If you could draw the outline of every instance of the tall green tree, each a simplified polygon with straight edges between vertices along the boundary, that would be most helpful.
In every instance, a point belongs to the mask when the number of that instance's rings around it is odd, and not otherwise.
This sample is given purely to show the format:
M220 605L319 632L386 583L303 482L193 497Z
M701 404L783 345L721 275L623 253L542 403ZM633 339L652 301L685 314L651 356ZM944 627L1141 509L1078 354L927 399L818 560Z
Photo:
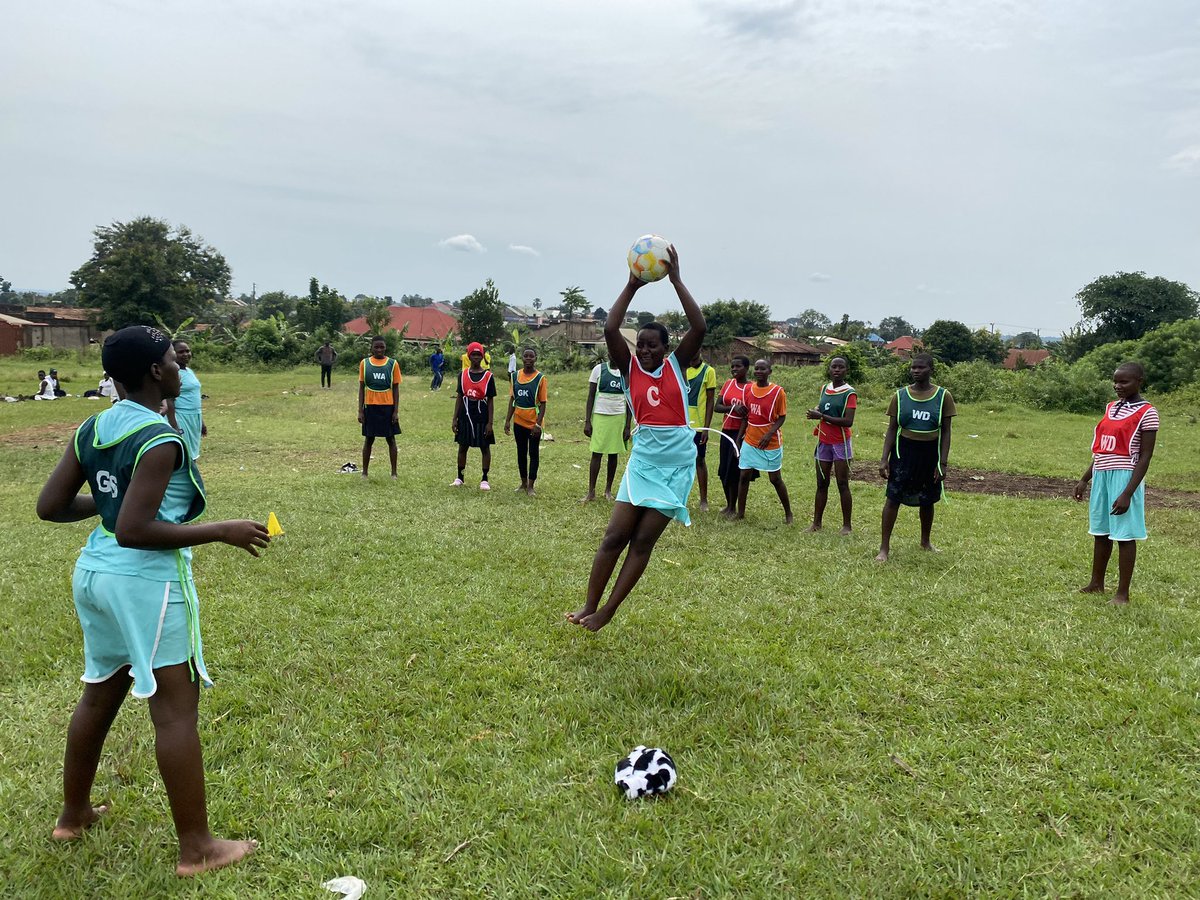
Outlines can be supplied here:
M1084 329L1093 335L1093 346L1110 341L1138 339L1147 332L1159 326L1183 319L1195 318L1200 304L1200 295L1182 282L1170 281L1162 277L1148 277L1144 272L1118 273L1099 277L1075 294L1084 318Z
M301 328L311 334L323 330L340 331L343 324L349 320L350 309L345 298L335 290L326 285L319 284L317 277L311 277L308 297L297 305L296 318Z
M1010 346L1017 349L1030 350L1043 348L1043 342L1039 335L1035 332L1026 331L1015 335L1009 342Z
M889 342L903 336L915 336L915 330L911 324L901 316L888 316L879 321L876 331L880 337Z
M839 322L833 325L828 333L840 339L852 341L866 336L869 332L869 324L862 320L851 320L849 314L844 313Z
M922 340L925 347L943 361L951 363L968 361L974 358L975 350L972 333L965 324L952 320L936 320L923 333Z
M299 299L282 291L270 291L259 296L254 306L254 319L268 319L280 315L287 319L294 317Z
M12 287L11 282L2 276L0 276L0 295L5 295L12 292Z
M1007 355L1003 341L999 335L985 329L979 329L971 335L972 349L972 359L981 360L992 363L1000 363Z
M559 294L562 298L560 305L564 318L570 320L587 311L590 306L590 303L579 286L570 286Z
M828 334L832 328L832 322L828 316L812 308L807 308L800 315L787 319L787 324L794 329L794 337L806 338Z
M477 289L459 302L461 335L464 341L479 341L488 346L496 342L503 336L505 328L503 317L504 306L499 297L499 291L489 277L483 287Z
M735 337L756 337L763 334L769 334L773 329L769 307L753 301L718 300L701 307L707 324L707 329L704 342L704 347L725 347Z
M157 315L167 322L178 322L190 316L201 316L215 299L228 293L231 280L230 269L223 256L184 226L173 228L164 220L142 217L126 223L117 222L95 229L92 257L70 275L81 305L99 308L97 323L101 328L117 329L130 325L152 322Z

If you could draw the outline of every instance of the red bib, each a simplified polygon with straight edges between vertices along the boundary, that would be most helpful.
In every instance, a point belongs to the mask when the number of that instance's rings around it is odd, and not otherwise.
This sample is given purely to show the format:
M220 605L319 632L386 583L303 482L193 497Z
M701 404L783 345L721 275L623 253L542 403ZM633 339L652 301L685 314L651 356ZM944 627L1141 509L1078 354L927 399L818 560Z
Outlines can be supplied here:
M461 391L464 398L475 400L486 400L488 386L492 377L491 370L485 370L483 378L478 381L472 380L469 374L469 370L463 370L460 377Z
M636 357L631 358L629 377L629 392L634 416L639 426L689 426L687 398L676 372L666 358L656 377L644 371Z
M751 383L750 380L741 385L734 379L729 379L722 387L719 400L722 404L732 406L739 403L745 406L746 402L746 391ZM726 413L722 426L723 430L730 431L740 428L745 417L731 413Z
M773 384L766 394L761 397L756 396L752 390L747 390L745 394L745 402L748 409L748 425L761 427L773 425L775 418L775 408L781 389L778 384Z
M1115 401L1107 405L1105 414L1095 428L1092 450L1094 454L1114 455L1132 457L1131 443L1145 414L1151 409L1151 404L1147 402L1137 411L1119 420L1111 419L1111 412L1121 401Z

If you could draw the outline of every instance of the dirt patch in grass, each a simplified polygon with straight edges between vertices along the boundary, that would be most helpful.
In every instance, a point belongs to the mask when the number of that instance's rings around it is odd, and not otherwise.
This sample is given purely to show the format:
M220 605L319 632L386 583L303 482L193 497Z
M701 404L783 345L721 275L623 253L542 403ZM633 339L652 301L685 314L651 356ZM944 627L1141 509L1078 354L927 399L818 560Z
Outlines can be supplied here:
M0 436L0 446L27 448L33 449L62 446L74 432L74 426L68 427L58 423L34 427L11 432Z
M945 485L952 491L1000 495L1031 499L1072 499L1075 482L1071 479L1004 473L984 470L962 469L951 466ZM1145 496L1147 506L1153 508L1173 508L1200 509L1200 493L1148 487ZM852 471L852 477L858 480L881 482L875 470L860 467Z

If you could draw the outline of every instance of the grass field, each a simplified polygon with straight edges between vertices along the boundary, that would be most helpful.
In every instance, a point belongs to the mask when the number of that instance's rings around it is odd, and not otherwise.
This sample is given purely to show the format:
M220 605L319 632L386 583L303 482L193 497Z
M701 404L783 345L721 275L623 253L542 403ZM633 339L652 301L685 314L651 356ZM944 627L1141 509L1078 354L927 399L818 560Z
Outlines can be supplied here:
M889 565L874 565L882 485L855 481L855 534L786 529L772 491L757 482L741 525L707 514L665 532L644 579L611 626L594 636L562 620L578 604L609 505L581 506L588 454L581 432L586 376L553 377L538 498L519 496L511 440L495 447L491 493L452 488L451 396L416 376L402 388L400 480L390 482L380 441L371 481L335 472L360 454L353 384L344 376L322 393L314 369L254 376L201 371L210 431L202 461L213 518L278 515L287 533L259 559L217 544L195 553L212 689L201 700L213 830L263 842L251 862L186 883L173 877L174 839L144 703L130 700L112 732L93 796L114 806L107 818L74 847L51 844L66 723L78 695L82 645L69 594L72 561L91 526L39 523L33 501L75 424L102 405L80 400L0 405L0 865L0 883L20 897L329 897L320 882L347 873L367 880L368 896L1176 896L1200 894L1200 702L1200 511L1152 509L1128 609L1074 593L1086 579L1091 552L1083 505L957 494L937 512L937 555L918 552L916 511L902 511ZM951 465L1076 478L1086 463L1092 418L961 404ZM637 743L665 747L679 764L680 784L666 799L627 803L611 784L614 763ZM812 512L811 431L799 418L816 378L808 372L783 376L793 393L784 470L799 524ZM1150 484L1200 491L1200 426L1166 414ZM856 441L860 467L878 459L885 395L865 391ZM27 364L0 363L0 391L28 393ZM467 485L478 483L478 455L471 455ZM96 380L81 365L77 385Z

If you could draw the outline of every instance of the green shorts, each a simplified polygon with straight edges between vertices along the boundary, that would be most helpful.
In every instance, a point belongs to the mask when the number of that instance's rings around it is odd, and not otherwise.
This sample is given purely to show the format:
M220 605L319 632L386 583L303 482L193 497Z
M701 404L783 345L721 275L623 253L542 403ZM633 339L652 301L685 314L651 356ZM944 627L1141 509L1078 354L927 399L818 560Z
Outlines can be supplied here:
M136 576L96 572L76 567L73 579L74 602L83 633L85 670L81 680L87 683L104 682L124 668L129 666L134 682L131 694L139 699L151 696L158 690L153 670L191 661L204 684L212 686L203 662L197 600L193 583L157 581Z

